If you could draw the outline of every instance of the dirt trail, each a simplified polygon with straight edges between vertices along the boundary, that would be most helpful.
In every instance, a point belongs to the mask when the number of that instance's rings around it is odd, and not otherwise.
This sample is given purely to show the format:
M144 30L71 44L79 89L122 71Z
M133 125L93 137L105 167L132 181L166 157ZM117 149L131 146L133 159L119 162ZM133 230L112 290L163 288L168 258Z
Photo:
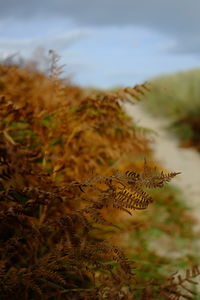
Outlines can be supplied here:
M156 158L167 170L181 172L173 181L182 191L185 199L190 207L194 209L194 215L199 221L199 228L200 224L200 154L195 150L190 148L184 149L179 147L177 139L170 134L166 127L169 123L169 121L154 117L149 114L142 108L140 104L132 105L126 103L125 108L128 114L134 118L134 120L139 126L148 128L154 130L157 134L155 137L155 142L153 146Z

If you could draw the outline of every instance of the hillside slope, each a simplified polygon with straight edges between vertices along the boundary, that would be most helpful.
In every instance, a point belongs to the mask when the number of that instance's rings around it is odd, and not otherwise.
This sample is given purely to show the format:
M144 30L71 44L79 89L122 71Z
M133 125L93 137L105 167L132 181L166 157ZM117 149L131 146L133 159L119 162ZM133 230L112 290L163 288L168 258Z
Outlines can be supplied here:
M171 125L170 129L179 137L182 146L188 147L192 146L199 150L200 150L200 69L188 71L159 77L154 79L149 82L151 88L147 101L144 101L144 106L147 110L155 115L167 118L171 121Z

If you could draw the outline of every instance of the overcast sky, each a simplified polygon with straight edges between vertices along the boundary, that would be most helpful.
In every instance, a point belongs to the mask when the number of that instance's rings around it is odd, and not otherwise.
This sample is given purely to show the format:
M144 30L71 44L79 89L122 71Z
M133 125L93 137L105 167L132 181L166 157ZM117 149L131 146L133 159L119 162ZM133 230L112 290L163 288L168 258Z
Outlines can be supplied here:
M104 87L110 87L116 85L133 85L160 74L200 67L200 0L96 0L0 0L0 57L5 57L16 52L20 52L25 57L38 54L40 50L34 51L39 47L43 47L46 54L49 49L55 49L62 58L61 62L66 64L65 71L69 74L74 73L74 82L84 85Z

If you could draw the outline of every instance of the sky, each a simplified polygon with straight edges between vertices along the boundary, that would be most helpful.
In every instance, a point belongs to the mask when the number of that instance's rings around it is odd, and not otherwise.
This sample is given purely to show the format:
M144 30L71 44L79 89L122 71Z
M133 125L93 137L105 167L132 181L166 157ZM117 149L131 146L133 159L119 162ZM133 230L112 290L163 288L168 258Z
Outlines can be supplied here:
M200 0L84 0L0 0L0 59L4 59L13 54L18 53L23 57L27 59L33 58L44 61L49 49L53 49L61 56L60 64L65 64L64 74L70 75L75 83L84 86L93 86L103 88L109 88L115 86L132 86L150 79L159 75L200 67Z

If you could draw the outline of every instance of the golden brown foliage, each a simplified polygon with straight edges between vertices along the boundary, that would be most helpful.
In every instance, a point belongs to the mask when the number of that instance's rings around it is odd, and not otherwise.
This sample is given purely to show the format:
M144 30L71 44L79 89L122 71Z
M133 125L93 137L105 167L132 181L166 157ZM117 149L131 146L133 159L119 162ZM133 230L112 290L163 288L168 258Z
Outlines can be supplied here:
M177 272L171 275L168 279L169 283L162 287L160 293L167 299L175 300L184 299L192 300L198 294L194 291L193 290L193 286L199 284L193 279L200 275L200 271L198 266L193 266L191 270L187 269L184 276L181 275Z
M156 187L160 187L161 182L168 181L176 175L175 173L164 175L163 173L159 175L151 170L151 175L145 173L148 167L146 163L144 172L135 174L134 178L132 172L120 173L107 177L95 176L82 182L72 182L65 185L55 185L51 180L49 175L32 162L30 151L26 151L6 140L2 138L0 151L1 155L1 176L2 190L0 194L1 203L0 210L1 234L1 272L2 276L1 293L5 299L31 299L40 296L44 298L62 291L66 294L72 294L70 290L83 288L87 285L92 286L92 280L97 270L113 271L107 262L112 260L117 262L121 271L127 276L131 275L131 266L123 252L116 246L104 240L95 238L91 234L94 224L100 224L108 226L113 226L100 212L105 208L115 208L125 210L145 209L153 200L142 188L149 185L145 181L151 182L151 176L153 182L155 175L159 180L158 184L152 183ZM76 210L68 204L69 200L71 204L72 199L83 206ZM9 185L4 184L9 180Z
M153 200L148 188L160 188L178 174L174 172L165 174L144 162L144 166L139 170L117 171L114 167L119 166L119 162L129 155L147 154L149 150L147 137L138 133L130 119L125 114L120 105L121 101L133 101L132 96L137 98L147 89L146 84L113 92L100 92L86 93L77 87L60 85L58 80L54 81L43 76L23 69L1 66L0 71L0 122L0 267L0 299L137 299L138 289L142 294L143 299L153 299L154 295L150 288L154 286L152 282L140 288L135 284L137 280L132 263L115 243L110 242L110 236L106 239L106 232L120 229L113 221L112 214L121 210L131 214L136 210L146 209Z

